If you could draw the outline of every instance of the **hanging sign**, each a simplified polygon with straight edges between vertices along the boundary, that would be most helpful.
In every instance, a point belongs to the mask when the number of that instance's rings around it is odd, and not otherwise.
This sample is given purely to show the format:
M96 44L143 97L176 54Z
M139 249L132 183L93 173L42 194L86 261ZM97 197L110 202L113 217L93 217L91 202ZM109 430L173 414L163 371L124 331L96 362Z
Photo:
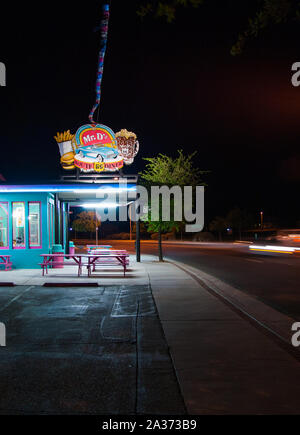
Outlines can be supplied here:
M86 146L93 146L93 145L110 147L117 148L117 143L116 138L114 132L110 128L100 124L93 125L89 124L83 126L78 129L75 135L75 142L77 147Z
M119 153L123 156L124 162L127 166L133 163L134 159L137 154L139 150L139 142L138 142L136 134L132 132L127 131L126 129L122 129L120 132L116 133L116 136L118 144Z
M74 165L83 172L101 172L105 171L114 172L122 168L124 164L123 158L120 154L117 146L117 142L115 134L110 128L100 124L89 124L81 127L76 131L74 142L76 150L75 151Z
M60 161L63 168L63 169L67 170L71 170L75 169L74 163L75 149L73 142L75 136L71 134L69 130L62 133L56 133L58 134L54 137L57 142L59 149L61 157Z
M124 164L128 165L132 164L139 150L139 145L136 134L128 131L125 128L116 134L108 127L101 124L88 124L79 128L74 136L69 130L63 133L57 133L56 140L59 147L61 158L61 164L64 170L71 170L77 168L82 172L115 172L123 168Z

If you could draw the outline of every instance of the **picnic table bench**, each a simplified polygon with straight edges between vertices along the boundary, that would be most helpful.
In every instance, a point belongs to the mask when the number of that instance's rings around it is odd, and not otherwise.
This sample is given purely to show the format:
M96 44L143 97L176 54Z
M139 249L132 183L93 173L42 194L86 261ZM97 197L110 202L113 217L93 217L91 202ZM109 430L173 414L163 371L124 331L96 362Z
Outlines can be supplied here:
M12 266L11 257L10 255L4 255L0 254L0 265L4 265L5 267L5 271L9 271L12 270Z

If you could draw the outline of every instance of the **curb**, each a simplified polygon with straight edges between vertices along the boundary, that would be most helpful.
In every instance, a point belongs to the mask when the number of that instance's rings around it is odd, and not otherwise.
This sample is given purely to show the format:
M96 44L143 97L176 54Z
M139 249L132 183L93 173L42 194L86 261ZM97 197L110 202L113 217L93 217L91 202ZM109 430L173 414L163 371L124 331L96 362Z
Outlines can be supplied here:
M182 263L167 259L168 261L194 278L199 284L216 297L225 303L237 312L244 318L250 321L274 336L294 351L295 349L291 343L291 326L296 320L280 312L251 296L198 269L186 265Z

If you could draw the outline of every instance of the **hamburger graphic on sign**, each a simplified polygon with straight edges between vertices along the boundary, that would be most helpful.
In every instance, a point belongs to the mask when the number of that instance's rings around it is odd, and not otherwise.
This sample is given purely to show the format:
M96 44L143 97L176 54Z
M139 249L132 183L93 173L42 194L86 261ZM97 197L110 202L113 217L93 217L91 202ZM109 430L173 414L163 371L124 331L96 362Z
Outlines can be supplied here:
M138 151L138 144L135 133L128 132L125 129L115 135L113 131L108 127L101 124L88 124L79 128L75 135L71 135L69 131L64 133L58 133L55 138L59 146L61 157L61 166L66 170L78 168L83 172L115 172L119 170L126 164L131 164Z

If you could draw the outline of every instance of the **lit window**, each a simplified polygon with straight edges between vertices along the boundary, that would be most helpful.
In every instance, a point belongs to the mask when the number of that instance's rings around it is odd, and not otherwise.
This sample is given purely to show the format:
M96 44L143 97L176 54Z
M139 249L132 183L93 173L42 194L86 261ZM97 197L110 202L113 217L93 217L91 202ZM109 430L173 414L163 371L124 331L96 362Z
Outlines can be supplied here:
M25 203L23 202L15 202L12 204L13 218L13 248L16 249L21 248L25 248Z
M34 202L29 202L29 246L30 248L39 247L41 246L41 220L40 203Z
M8 240L8 203L6 202L0 202L0 249L7 248L9 247Z

